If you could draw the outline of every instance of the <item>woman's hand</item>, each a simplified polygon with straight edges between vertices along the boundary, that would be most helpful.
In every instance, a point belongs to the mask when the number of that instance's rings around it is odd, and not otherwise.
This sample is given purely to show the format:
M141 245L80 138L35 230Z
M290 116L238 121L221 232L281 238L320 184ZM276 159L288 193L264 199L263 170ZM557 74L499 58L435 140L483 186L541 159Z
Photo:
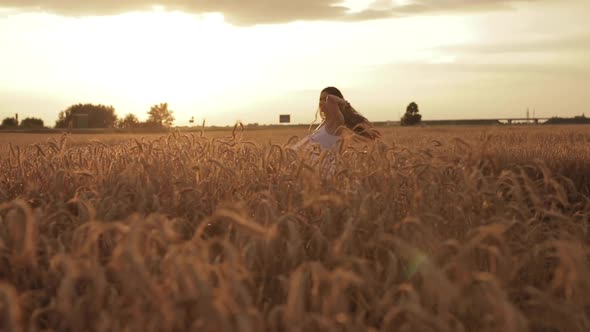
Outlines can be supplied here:
M321 109L325 114L336 113L340 113L340 107L349 103L343 99L336 96L330 95L326 95L320 99L320 101L319 105Z
M330 134L335 135L339 135L339 128L345 124L344 116L341 111L341 105L349 104L345 100L336 96L331 95L327 95L320 98L320 108L325 116L325 123L326 129Z
M326 97L326 102L331 102L335 103L340 106L345 106L349 105L348 101L345 100L337 96L332 95L328 94Z

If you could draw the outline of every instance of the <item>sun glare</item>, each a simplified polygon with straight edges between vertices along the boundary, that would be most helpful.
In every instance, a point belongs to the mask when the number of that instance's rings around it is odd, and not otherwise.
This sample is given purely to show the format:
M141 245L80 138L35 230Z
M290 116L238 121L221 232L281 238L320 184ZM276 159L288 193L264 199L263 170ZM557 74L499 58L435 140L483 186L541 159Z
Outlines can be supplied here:
M233 75L240 76L248 74L229 60L231 45L222 41L228 40L231 27L219 21L218 16L198 18L181 13L157 12L151 13L135 13L106 18L87 19L83 22L71 22L71 24L82 24L81 28L75 30L69 25L65 25L59 35L69 35L68 40L77 40L78 46L69 66L75 66L79 81L87 81L88 76L93 78L90 84L105 94L114 90L132 102L154 103L167 101L173 104L187 104L192 101L207 100L220 85L232 85L226 80Z

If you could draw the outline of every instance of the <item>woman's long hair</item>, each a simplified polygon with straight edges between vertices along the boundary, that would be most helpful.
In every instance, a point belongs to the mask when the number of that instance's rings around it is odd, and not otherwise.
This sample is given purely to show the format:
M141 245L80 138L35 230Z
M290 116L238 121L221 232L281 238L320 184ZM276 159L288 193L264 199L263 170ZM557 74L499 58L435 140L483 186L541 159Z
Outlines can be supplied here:
M381 133L373 128L372 124L364 116L359 113L348 103L345 105L340 105L340 110L343 115L345 124L347 128L351 130L355 133L359 135L369 139L374 140L381 137ZM344 100L344 97L340 90L334 87L327 87L321 91L330 95L333 95ZM324 121L325 118L325 114L319 110L319 114Z

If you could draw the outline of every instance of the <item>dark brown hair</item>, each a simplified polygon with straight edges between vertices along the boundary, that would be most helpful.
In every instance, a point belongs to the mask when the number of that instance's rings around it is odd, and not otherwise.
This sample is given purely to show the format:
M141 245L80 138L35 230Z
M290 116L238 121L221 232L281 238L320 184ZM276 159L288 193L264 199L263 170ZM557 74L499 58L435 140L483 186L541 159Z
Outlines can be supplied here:
M340 110L343 115L346 127L351 130L355 133L359 135L373 140L378 138L382 135L378 132L380 131L375 130L370 122L364 116L359 113L348 103L345 105L341 105ZM325 93L344 99L344 97L340 90L335 87L330 86L322 90L322 93ZM321 113L322 117L325 116Z

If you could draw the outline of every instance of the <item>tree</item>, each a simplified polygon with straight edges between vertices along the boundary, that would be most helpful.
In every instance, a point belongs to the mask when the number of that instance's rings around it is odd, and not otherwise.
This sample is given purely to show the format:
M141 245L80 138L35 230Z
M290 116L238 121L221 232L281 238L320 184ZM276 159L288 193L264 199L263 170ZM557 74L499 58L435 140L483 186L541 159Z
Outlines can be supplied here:
M42 119L30 117L22 120L20 124L20 128L35 129L45 128L44 127L44 123Z
M173 115L173 111L168 109L168 103L160 103L162 104L152 106L148 114L149 115L148 122L156 126L161 127L171 127L173 122L175 119Z
M71 123L73 127L98 128L108 128L112 127L116 124L117 118L114 107L110 106L89 104L77 104L71 106L65 110L60 112L55 127L58 128L68 128ZM79 125L76 121L77 118L85 118L84 125Z
M10 118L5 118L0 126L0 129L13 129L18 127L18 120L17 122L16 118L12 118L8 117Z
M401 125L404 126L410 126L419 124L421 121L422 116L419 114L419 110L418 106L415 102L411 102L407 107L406 112L404 115L401 119Z
M138 127L140 123L137 117L133 114L129 113L117 124L121 128L133 128Z

